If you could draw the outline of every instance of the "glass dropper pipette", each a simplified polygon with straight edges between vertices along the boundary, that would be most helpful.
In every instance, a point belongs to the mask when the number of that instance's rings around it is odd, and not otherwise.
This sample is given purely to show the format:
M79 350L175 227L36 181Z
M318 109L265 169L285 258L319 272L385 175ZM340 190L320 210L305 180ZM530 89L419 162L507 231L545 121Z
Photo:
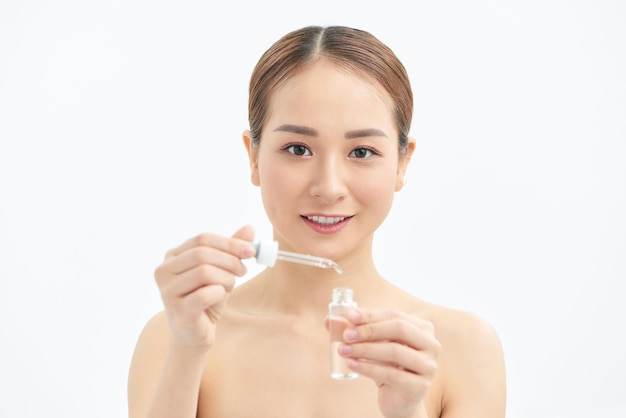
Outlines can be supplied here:
M341 274L342 270L338 264L332 260L326 258L292 252L284 251L278 249L278 242L274 241L261 241L253 243L256 251L256 258L258 263L266 265L270 267L274 265L276 260L284 261L322 268L333 268L337 273Z

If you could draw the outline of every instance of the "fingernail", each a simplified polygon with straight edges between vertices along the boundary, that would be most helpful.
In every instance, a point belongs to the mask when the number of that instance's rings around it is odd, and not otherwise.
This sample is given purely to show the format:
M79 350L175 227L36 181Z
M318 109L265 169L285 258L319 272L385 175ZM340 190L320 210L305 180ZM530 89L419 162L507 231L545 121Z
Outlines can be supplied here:
M357 339L358 335L358 333L356 329L352 328L353 329L349 329L344 332L344 338L348 341L353 341Z
M352 351L352 346L343 344L339 346L339 353L343 355L346 355L351 353Z

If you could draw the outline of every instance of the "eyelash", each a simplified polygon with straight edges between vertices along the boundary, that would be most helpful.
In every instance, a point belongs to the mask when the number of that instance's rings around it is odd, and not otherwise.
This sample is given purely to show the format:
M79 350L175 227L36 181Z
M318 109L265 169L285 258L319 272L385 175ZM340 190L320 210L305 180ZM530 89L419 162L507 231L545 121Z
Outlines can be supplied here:
M369 156L361 158L356 158L359 159L365 159L372 156L377 156L381 154L374 149L370 147L360 146L362 147L358 147L352 150L349 155L352 155L355 151L360 150L364 150L367 152L372 153Z
M290 143L281 149L285 151L286 151L295 156L310 156L311 152L310 150L305 144L301 143ZM307 153L308 151L309 155L302 155L296 154L291 150L295 147L301 147L305 149Z
M307 157L312 154L311 150L303 143L292 143L288 144L281 149L284 151L286 151L293 155L298 157L303 156ZM381 154L373 148L364 146L363 146L352 149L349 154L350 155L354 154L358 150L364 150L372 154L362 158L356 158L358 159L366 159L372 156L372 155L377 156ZM301 147L305 149L305 154L308 153L309 155L300 154L296 154L292 151L294 147Z

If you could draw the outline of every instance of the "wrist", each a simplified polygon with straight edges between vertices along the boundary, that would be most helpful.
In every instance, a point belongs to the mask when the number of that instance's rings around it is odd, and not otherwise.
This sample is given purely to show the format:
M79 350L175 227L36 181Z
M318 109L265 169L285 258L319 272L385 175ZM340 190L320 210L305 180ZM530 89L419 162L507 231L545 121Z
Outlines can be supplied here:
M427 414L424 402L421 402L420 404L414 412L407 415L392 415L386 416L383 418L429 418L428 414Z
M180 345L174 343L170 343L167 353L167 358L171 361L178 363L190 364L190 365L198 363L204 363L211 347L192 347Z

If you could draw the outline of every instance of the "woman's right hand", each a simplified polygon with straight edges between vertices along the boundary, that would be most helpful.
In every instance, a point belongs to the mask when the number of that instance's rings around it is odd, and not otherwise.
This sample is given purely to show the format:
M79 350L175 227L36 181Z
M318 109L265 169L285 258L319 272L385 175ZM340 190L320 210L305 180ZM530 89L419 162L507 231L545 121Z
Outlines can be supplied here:
M249 226L239 229L231 238L213 234L201 234L168 251L163 262L155 271L155 278L161 294L170 329L170 345L178 348L197 350L208 350L214 342L216 324L229 294L234 289L236 277L246 274L246 268L241 260L252 257L255 251L251 243L254 237L254 230Z

